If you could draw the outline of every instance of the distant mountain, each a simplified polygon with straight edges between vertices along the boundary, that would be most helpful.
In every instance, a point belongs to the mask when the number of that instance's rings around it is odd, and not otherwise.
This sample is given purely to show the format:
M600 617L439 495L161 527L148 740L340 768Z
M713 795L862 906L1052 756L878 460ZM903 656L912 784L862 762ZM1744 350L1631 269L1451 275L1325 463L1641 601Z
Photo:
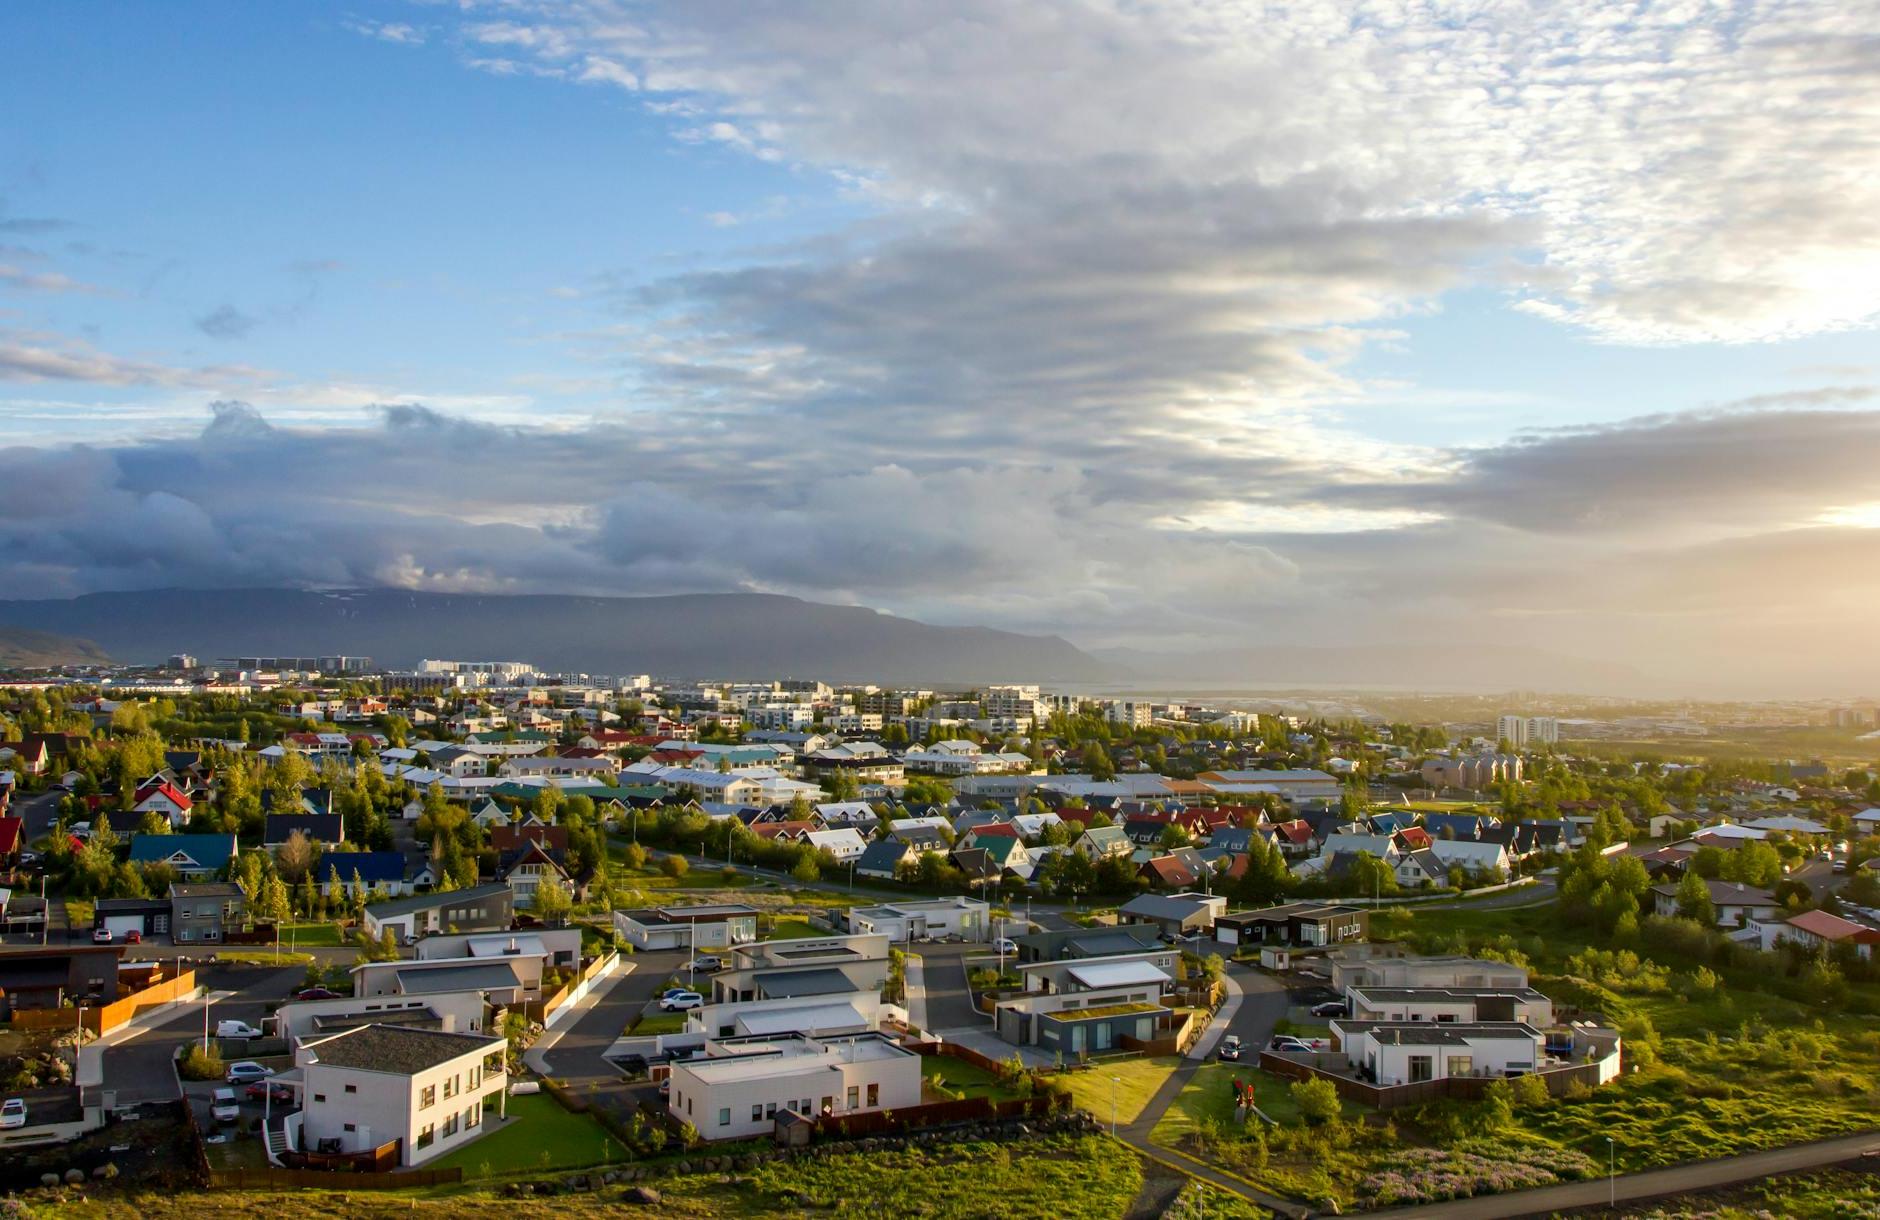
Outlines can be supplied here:
M1213 690L1244 686L1332 685L1434 691L1490 693L1515 689L1533 689L1553 692L1610 694L1634 692L1649 684L1645 674L1625 664L1580 658L1528 647L1485 644L1330 647L1266 646L1191 653L1150 652L1127 649L1098 650L1092 655L1145 681Z
M92 641L42 631L5 627L0 627L0 668L28 668L109 663L111 657Z
M1026 680L1092 681L1108 677L1107 668L1063 640L973 627L940 627L860 608L832 606L776 595L720 594L646 597L496 596L379 590L325 592L283 589L167 590L91 594L68 600L0 601L0 625L83 634L126 663L152 663L185 651L205 661L241 655L364 655L385 667L408 668L424 657L527 661L548 670L683 677L784 677L933 684Z

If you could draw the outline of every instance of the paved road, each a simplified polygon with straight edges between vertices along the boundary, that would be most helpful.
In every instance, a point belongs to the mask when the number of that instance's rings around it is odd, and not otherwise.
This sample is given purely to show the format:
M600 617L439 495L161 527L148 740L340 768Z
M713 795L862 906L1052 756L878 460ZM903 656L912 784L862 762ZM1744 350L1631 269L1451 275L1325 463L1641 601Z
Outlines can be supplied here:
M963 960L968 952L984 952L985 945L943 944L920 945L917 950L921 958L927 1028L943 1033L959 1029L981 1030L990 1028L990 1017L974 1007Z
M59 802L65 793L56 789L29 797L21 798L13 802L10 813L23 819L24 844L30 847L40 838L48 833L56 818Z
M1880 1131L1618 1177L1578 1182L1527 1191L1368 1213L1372 1217L1416 1217L1420 1220L1489 1220L1551 1214L1567 1208L1605 1208L1611 1200L1628 1201L1656 1199L1757 1180L1768 1176L1827 1167L1860 1157L1880 1155Z
M103 1088L116 1092L119 1106L178 1097L176 1080L171 1064L177 1048L202 1038L205 1006L198 1002L180 1006L167 1020L127 1041L107 1047L103 1056ZM256 1025L267 1012L267 1001L284 999L303 983L305 972L300 966L277 969L207 969L198 977L213 998L218 992L235 992L231 997L214 999L207 1010L210 1024L227 1019L239 1019Z
M666 981L688 956L684 951L639 953L625 959L622 969L632 968L608 981L610 985L594 1002L577 1013L542 1056L552 1077L579 1086L618 1082L620 1072L604 1058L605 1052L623 1033L630 1022L664 988Z
M1424 903L1410 903L1405 905L1411 910L1434 908L1455 908L1472 910L1512 909L1546 905L1554 901L1558 885L1553 877L1541 877L1534 884L1478 898L1463 897Z

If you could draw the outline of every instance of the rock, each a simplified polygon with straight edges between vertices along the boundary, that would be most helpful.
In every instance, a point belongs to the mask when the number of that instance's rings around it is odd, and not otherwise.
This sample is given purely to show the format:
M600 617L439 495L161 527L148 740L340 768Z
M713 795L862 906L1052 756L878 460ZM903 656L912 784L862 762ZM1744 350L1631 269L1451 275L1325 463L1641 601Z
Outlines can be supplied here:
M64 1177L65 1182L69 1184L76 1185L82 1183L86 1180L86 1175L83 1170L76 1168L71 1168L66 1171Z
M49 1188L57 1187L61 1180L60 1176L54 1173L48 1172L41 1175L40 1180L42 1187Z
M655 1205L661 1202L660 1192L653 1188L645 1186L636 1186L623 1193L622 1200L627 1203L645 1205Z

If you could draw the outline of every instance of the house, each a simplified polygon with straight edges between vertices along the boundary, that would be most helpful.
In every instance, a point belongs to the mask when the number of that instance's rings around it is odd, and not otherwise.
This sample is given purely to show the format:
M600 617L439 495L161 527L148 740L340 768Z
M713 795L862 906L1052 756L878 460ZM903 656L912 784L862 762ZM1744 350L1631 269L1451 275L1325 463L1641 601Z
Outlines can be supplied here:
M1167 895L1141 894L1117 908L1117 920L1120 925L1145 924L1156 926L1164 936L1181 937L1212 932L1216 917L1226 913L1227 901L1224 897L1189 892Z
M245 922L245 898L239 886L226 882L175 882L170 886L171 934L176 944L221 942L229 930L240 931Z
M860 878L895 879L902 865L918 862L919 854L912 846L896 838L891 837L871 842L856 861L855 873Z
M324 846L336 846L344 841L344 821L342 815L335 813L270 813L264 816L263 846L272 850L284 845L295 832L311 843Z
M499 958L483 960L473 959L397 960L361 963L351 969L354 996L362 998L386 996L426 996L472 991L486 997L490 1006L500 1009L541 998L542 975L540 958Z
M1387 834L1376 834L1339 832L1326 835L1321 842L1320 855L1323 859L1343 855L1355 855L1361 852L1394 863L1399 851L1394 838Z
M327 1000L289 1001L275 1010L279 1035L291 1042L338 1033L369 1024L387 1024L450 1032L481 1033L488 1024L490 1009L486 994L476 990L420 991L409 995L345 996Z
M965 897L926 899L850 908L845 920L852 933L882 933L894 941L908 942L956 937L969 942L984 941L991 936L990 905L982 900Z
M396 1140L398 1165L411 1168L467 1145L483 1133L484 1105L494 1098L500 1113L506 1113L505 1039L481 1034L453 1033L374 1023L302 1043L295 1051L296 1068L289 1074L303 1099L302 1109L287 1120L290 1146L306 1152L364 1153Z
M498 867L495 879L508 885L514 893L516 906L527 907L535 905L536 895L542 884L552 878L568 887L570 879L568 873L549 848L540 842L532 841L505 857Z
M1135 955L1029 963L1017 967L1027 987L1022 995L999 1000L994 1010L995 1030L1004 1041L1017 1045L1036 1045L1042 1051L1080 1058L1086 1054L1127 1049L1131 1040L1152 1040L1166 1012L1160 999L1173 980L1178 956L1172 949Z
M1453 839L1433 838L1427 850L1440 864L1446 873L1450 867L1460 867L1470 873L1507 875L1512 868L1513 860L1506 844L1488 839Z
M1484 824L1492 824L1495 819L1474 815L1438 813L1431 813L1424 816L1423 827L1433 840L1479 840Z
M113 1002L120 996L119 977L123 947L110 945L86 946L10 948L0 955L0 1005L9 1015L28 1010L56 1009L69 1000L93 1005Z
M379 939L388 928L400 942L409 943L426 934L451 930L463 932L508 930L513 922L513 891L503 883L491 883L454 891L429 893L370 904L364 910L363 928L372 939Z
M1555 1022L1552 1000L1530 987L1514 988L1405 988L1353 986L1345 991L1350 1019L1359 1022L1422 1022L1470 1024L1488 1022L1520 1022L1543 1030Z
M1088 827L1073 843L1072 849L1095 864L1107 858L1131 855L1134 845L1121 826Z
M329 852L322 856L315 867L316 881L324 895L330 897L382 890L386 896L396 897L413 893L413 887L407 880L406 862L403 853L396 851L364 851L360 852Z
M1876 947L1880 945L1880 929L1868 923L1858 922L1818 910L1801 913L1786 920L1759 920L1757 926L1762 948L1770 952L1785 941L1816 950L1845 946L1858 957L1870 960L1876 955Z
M613 912L614 929L638 951L684 949L716 949L757 940L757 909L744 904L726 903L625 910Z
M1337 801L1343 791L1340 782L1336 777L1321 771L1306 769L1285 770L1239 770L1202 772L1196 778L1216 793L1243 796L1261 793L1272 793L1290 802L1306 800Z
M0 816L0 867L10 868L16 865L23 847L24 823L20 816Z
M1712 878L1705 881L1718 925L1725 927L1745 927L1753 920L1764 921L1776 918L1783 908L1771 892L1759 888ZM1678 912L1678 884L1663 883L1652 887L1655 914L1674 917Z
M745 944L730 947L730 965L710 977L708 999L712 1005L748 1004L760 1001L795 1001L798 1006L825 1006L847 1002L856 993L879 993L891 973L890 940L879 932L858 934Z
M210 880L222 873L236 855L237 847L235 834L179 834L157 835L135 834L130 837L128 861L133 865L166 863L177 877L188 880Z
M1455 1077L1502 1077L1534 1073L1545 1061L1544 1037L1538 1030L1522 1022L1443 1023L1362 1021L1339 1019L1332 1022L1334 1040L1350 1066L1363 1079L1381 1085L1409 1084Z
M865 852L869 841L856 829L844 827L837 829L808 830L803 836L803 840L817 850L828 853L839 864L846 864L852 861L858 861Z
M1341 993L1354 986L1425 988L1527 988L1529 972L1523 967L1503 962L1450 955L1420 956L1374 956L1371 947L1360 946L1335 955L1331 964L1331 987Z
M806 1120L918 1107L922 1099L921 1057L879 1034L869 1033L817 1038L800 1035L722 1040L708 1043L705 1057L677 1061L671 1067L667 1107L675 1121L687 1123L707 1141L745 1139L773 1132L778 1114L794 1114Z
M157 780L143 785L134 792L132 812L140 815L153 812L165 818L172 827L179 827L187 821L193 802L174 784L166 780Z
M173 914L172 902L166 898L128 898L124 899L98 899L93 906L93 931L107 931L119 942L130 932L145 938L168 935Z
M1201 862L1194 853L1170 853L1151 857L1138 865L1137 876L1151 888L1161 890L1186 890L1200 883L1204 875L1212 875L1206 864Z
M1368 939L1370 911L1360 908L1309 902L1296 902L1257 910L1217 915L1214 927L1215 938L1223 944L1267 944L1306 947L1320 947L1348 942L1361 942Z

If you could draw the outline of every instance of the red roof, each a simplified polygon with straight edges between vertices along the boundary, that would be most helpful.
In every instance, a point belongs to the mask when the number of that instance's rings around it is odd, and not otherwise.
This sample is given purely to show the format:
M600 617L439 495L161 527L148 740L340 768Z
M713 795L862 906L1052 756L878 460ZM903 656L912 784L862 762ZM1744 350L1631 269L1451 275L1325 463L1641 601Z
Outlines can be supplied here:
M505 853L520 847L527 843L543 843L558 851L564 851L568 848L569 836L568 828L561 826L541 825L529 826L509 824L493 826L490 830L490 846L499 853Z
M1294 844L1302 844L1310 841L1313 835L1311 824L1301 819L1277 824L1273 828L1277 837L1281 837Z
M1184 886L1191 885L1198 879L1196 873L1179 857L1170 855L1152 858L1143 864L1142 868L1152 872L1158 884Z
M1019 837L1017 827L1009 823L989 823L974 827L969 831L970 835L981 838L988 837Z
M134 804L140 804L151 797L160 794L166 796L182 810L187 811L193 806L191 800L167 780L144 785L135 792Z
M1402 845L1407 848L1415 850L1429 847L1432 841L1429 832L1424 827L1418 826L1404 827L1397 833Z
M1847 941L1855 943L1880 943L1880 931L1828 913L1816 910L1796 915L1787 921L1789 925L1830 941Z
M23 819L18 816L0 817L0 856L10 855L20 847L23 831Z

